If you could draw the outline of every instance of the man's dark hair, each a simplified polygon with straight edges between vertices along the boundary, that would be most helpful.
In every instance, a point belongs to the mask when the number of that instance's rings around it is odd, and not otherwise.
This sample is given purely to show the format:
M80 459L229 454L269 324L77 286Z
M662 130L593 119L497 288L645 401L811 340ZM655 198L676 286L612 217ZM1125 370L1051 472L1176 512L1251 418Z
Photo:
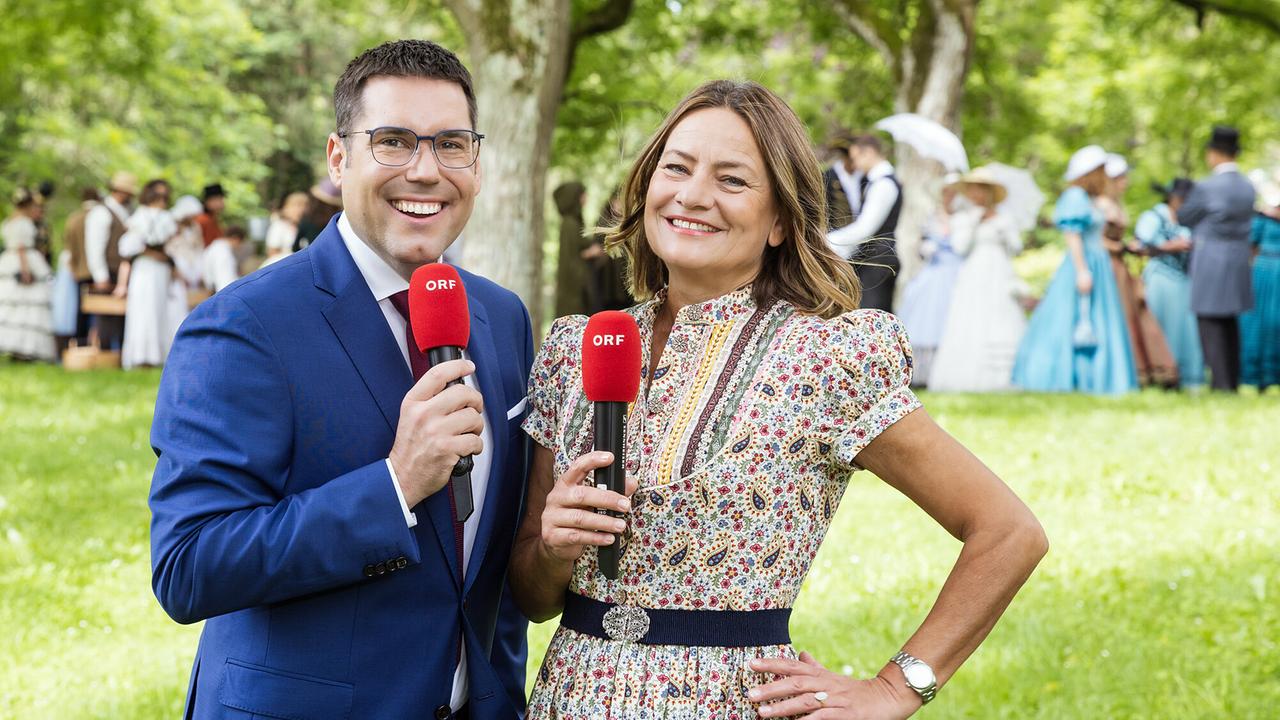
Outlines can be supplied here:
M881 140L876 135L868 134L863 134L857 136L852 139L850 145L856 147L872 149L880 155L884 155L884 146Z
M334 106L337 132L341 134L353 131L351 124L360 113L362 104L362 91L367 80L376 76L409 77L436 79L457 83L463 91L468 103L470 122L474 131L477 121L477 111L470 73L454 53L433 42L422 40L397 40L367 50L349 63L334 88Z
M235 239L243 240L247 238L247 232L243 226L235 225L231 225L224 230L222 234L224 238L230 239L234 238Z

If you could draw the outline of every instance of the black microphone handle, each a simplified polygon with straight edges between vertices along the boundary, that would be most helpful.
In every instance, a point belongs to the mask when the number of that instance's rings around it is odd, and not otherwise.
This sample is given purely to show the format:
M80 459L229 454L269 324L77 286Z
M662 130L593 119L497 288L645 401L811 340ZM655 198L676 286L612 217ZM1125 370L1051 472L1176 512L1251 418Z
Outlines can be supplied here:
M473 459L470 455L461 457L455 465L451 474L455 509L459 520L464 521L473 513L474 507L470 474L474 465ZM462 349L454 346L443 346L427 349L427 355L430 366L434 367L445 362L462 359ZM460 378L447 383L446 387L464 384Z
M606 489L625 496L625 466L624 449L626 402L594 402L594 450L611 452L614 458L611 464L594 472L594 485L598 488ZM600 547L598 551L599 568L607 579L617 579L619 574L620 544L616 536L612 545ZM606 515L616 518L624 517L622 513L615 511L603 511Z

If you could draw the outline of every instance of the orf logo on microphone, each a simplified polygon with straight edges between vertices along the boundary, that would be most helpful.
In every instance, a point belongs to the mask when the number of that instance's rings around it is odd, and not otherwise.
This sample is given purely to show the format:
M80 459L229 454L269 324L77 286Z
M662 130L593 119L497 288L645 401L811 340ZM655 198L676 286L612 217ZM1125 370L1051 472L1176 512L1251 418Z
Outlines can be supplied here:
M446 290L451 291L455 289L457 285L457 281L452 279L430 279L425 282L424 286L425 290L429 291Z
M592 337L592 343L595 347L608 346L620 346L624 343L626 336L623 334L597 334Z

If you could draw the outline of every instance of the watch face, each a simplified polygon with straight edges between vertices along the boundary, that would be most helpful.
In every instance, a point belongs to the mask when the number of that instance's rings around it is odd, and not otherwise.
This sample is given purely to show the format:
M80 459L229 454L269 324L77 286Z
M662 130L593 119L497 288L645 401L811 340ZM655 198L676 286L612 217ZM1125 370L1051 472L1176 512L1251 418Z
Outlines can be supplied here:
M928 666L922 663L915 663L907 667L904 671L905 678L908 684L913 688L924 689L935 683L935 679L934 674Z

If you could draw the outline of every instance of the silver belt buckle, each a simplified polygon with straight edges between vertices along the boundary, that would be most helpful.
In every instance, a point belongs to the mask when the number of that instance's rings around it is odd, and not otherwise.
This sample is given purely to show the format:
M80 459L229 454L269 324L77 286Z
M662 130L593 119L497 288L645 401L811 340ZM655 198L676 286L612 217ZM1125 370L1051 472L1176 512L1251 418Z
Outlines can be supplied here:
M644 638L648 633L650 626L650 620L648 615L641 607L616 605L607 611L603 619L603 628L611 640L627 643L634 643Z

